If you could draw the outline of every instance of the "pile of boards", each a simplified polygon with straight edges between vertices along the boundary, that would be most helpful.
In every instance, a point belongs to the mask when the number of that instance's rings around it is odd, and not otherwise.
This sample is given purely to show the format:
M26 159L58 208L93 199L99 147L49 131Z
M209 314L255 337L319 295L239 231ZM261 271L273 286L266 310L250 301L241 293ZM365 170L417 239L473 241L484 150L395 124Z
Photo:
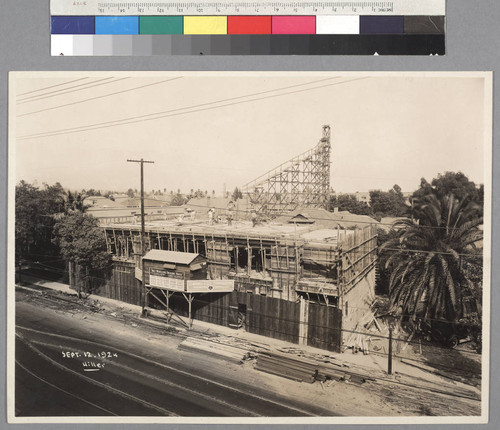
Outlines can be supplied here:
M334 366L328 366L295 357L290 357L273 353L261 352L258 356L255 368L260 371L286 378L299 382L313 383L315 381L323 382L327 380L334 380L358 383L361 384L367 380L363 377L343 370L342 367L334 368Z
M202 352L209 355L235 363L240 364L243 360L247 353L247 351L235 346L220 343L215 340L207 340L199 338L187 338L178 345L178 349L193 352Z

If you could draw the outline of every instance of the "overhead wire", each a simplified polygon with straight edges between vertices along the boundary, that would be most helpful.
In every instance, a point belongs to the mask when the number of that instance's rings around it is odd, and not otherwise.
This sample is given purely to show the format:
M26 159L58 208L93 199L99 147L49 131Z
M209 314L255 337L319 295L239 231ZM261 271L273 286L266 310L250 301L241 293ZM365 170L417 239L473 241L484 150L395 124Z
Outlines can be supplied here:
M38 113L47 111L61 108L91 101L104 98L115 95L132 91L148 87L175 80L182 78L182 76L178 76L180 77L175 77L144 85L107 94L90 98L69 103L52 107L47 108L18 115L18 117L22 117Z
M52 131L48 132L38 133L18 137L19 140L25 140L37 138L41 138L82 132L136 123L183 115L196 113L211 110L263 100L278 97L315 90L331 86L343 84L365 79L368 79L368 77L333 83L332 83L305 89L292 91L280 94L273 95L223 104L226 100L222 100L184 108L180 108L164 112L176 112L178 113L161 114L157 113L147 115L154 118L142 118L145 116L140 116L122 120L110 121L108 125L99 125L107 123L97 123L97 124ZM211 105L218 104L220 105L197 109L194 109L198 106ZM239 98L253 97L254 95L236 97ZM268 90L271 91L280 91L280 89ZM235 97L227 100L236 99ZM178 112L181 110L186 112Z
M76 92L85 90L99 86L105 85L118 82L129 78L127 77L115 79L110 81L110 79L114 79L113 77L97 80L90 83L86 83L67 88L62 90L58 90L51 93L44 94L39 96L28 97L32 100L24 99L17 102L19 105L31 102L35 102L58 96ZM69 91L65 91L70 88L77 88ZM83 88L78 88L78 87L86 86ZM109 81L107 82L101 82L103 81Z
M147 117L159 115L164 113L168 113L180 110L185 110L190 108L201 107L210 105L222 102L227 101L237 100L243 98L251 97L264 94L271 92L280 91L287 89L308 85L334 79L338 79L340 77L336 76L327 78L299 84L283 87L273 89L250 94L223 99L212 102L208 102L182 108L172 109L164 111L155 112L155 113L141 115L128 118L125 118L121 120L108 121L94 124L95 125L103 125L112 124L117 122L124 121L132 119L147 118ZM72 127L74 128L64 129L64 131L88 127L93 125L87 125L89 126Z
M23 93L17 94L17 97L24 95L29 94L36 92L43 91L47 89L48 89L65 85L75 82L87 79L90 79L87 77L83 77L85 78L81 78L69 81L62 83L41 88Z

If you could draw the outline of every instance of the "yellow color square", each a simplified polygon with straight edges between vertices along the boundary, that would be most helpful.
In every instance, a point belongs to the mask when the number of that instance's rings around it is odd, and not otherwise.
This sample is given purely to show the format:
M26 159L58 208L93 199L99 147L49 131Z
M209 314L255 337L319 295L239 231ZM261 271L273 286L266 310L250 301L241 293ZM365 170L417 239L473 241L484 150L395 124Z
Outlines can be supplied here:
M184 34L214 35L219 34L227 34L227 16L184 16Z

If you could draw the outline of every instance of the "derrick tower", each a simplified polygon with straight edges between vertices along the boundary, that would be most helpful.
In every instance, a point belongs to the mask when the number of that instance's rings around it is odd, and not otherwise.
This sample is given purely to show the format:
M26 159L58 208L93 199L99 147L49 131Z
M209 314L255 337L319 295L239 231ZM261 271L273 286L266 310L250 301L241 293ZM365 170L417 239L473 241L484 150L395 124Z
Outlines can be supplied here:
M330 125L324 125L322 137L315 147L297 156L262 175L242 187L243 194L248 196L256 211L272 218L283 213L294 210L299 207L325 207L329 195L330 185Z

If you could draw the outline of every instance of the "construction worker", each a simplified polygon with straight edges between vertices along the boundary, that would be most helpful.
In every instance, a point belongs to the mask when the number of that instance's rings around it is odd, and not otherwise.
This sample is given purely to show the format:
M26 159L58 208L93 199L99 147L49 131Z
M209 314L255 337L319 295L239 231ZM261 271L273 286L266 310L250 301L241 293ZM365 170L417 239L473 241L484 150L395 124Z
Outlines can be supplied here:
M232 225L233 215L233 211L234 205L232 201L229 201L227 208L227 218L228 226L230 226Z
M211 225L213 224L213 219L215 210L212 208L210 208L208 212L208 224Z
M258 221L257 214L255 210L256 209L252 209L251 214L252 226L254 227L256 226Z

